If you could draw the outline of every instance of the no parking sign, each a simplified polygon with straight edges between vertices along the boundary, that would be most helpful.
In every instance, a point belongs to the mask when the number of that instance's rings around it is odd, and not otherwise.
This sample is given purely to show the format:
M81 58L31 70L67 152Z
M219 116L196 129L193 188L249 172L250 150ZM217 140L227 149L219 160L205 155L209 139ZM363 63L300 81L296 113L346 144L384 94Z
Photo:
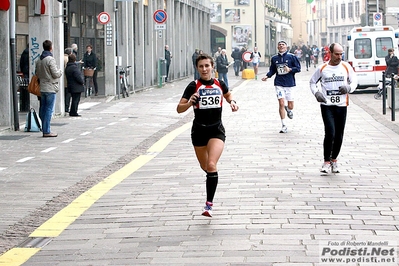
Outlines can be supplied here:
M381 26L383 25L382 20L382 13L373 13L373 21L374 21L373 25L376 26Z
M167 14L164 10L158 9L160 10L156 10L153 15L153 18L156 23L160 24L164 23L167 19Z

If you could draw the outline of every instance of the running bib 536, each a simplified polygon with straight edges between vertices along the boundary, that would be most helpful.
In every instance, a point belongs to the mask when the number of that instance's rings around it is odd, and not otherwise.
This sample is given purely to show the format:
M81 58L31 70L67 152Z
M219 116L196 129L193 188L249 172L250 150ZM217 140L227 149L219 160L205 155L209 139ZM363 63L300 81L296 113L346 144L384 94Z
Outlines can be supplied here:
M199 100L199 109L201 109L220 108L221 106L222 98L223 96L220 89L216 88L200 88L198 91L200 99Z

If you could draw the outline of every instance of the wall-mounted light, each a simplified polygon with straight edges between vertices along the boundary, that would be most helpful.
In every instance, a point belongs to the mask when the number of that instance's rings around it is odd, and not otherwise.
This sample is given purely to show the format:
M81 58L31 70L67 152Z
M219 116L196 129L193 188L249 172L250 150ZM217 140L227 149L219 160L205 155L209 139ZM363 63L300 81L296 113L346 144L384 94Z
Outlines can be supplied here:
M242 9L242 13L245 14L245 9Z

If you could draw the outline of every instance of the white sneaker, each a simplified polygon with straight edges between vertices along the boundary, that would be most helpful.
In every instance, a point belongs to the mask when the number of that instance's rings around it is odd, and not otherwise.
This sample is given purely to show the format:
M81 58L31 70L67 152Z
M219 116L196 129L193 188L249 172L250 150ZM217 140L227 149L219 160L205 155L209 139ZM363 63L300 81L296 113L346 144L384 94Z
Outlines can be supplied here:
M321 169L320 172L325 173L329 173L331 169L331 163L329 162L324 162L324 164L323 164Z
M331 172L334 173L340 173L338 169L337 161L333 161L331 164Z
M283 125L282 128L279 133L287 133L288 131L287 126L285 125Z
M287 115L289 119L293 119L293 111L288 109L288 106L285 106L285 109L287 113Z
M203 216L212 217L212 208L213 204L214 203L210 202L207 201L202 213Z

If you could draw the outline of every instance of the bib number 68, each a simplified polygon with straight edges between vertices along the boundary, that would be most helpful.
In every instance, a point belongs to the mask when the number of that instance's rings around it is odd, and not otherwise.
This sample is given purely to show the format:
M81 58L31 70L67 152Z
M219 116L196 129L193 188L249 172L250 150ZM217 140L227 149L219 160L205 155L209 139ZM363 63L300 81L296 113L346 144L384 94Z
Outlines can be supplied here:
M331 96L330 99L331 103L339 103L340 101L340 96L336 95L338 96Z

